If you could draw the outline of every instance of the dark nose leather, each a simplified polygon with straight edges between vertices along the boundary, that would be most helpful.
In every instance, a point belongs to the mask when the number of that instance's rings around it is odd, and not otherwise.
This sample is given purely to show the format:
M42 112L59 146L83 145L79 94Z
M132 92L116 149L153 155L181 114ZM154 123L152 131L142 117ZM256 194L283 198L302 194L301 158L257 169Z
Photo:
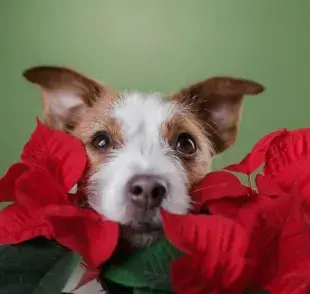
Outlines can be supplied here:
M129 182L127 186L127 191L129 199L136 205L142 208L149 209L154 208L159 206L167 193L167 184L162 178L154 176L148 175L139 175L132 178Z

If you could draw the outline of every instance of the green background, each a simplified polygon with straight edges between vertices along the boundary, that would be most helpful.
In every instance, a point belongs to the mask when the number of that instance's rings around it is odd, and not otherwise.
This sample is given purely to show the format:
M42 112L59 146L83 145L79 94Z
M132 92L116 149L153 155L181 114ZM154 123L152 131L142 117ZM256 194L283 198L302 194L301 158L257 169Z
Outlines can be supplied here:
M310 62L310 0L129 0L0 0L0 89L1 93L0 106L1 111L0 122L1 145L0 154L0 173L2 174L13 161L18 159L19 153L34 127L35 116L40 114L40 104L39 91L34 87L23 80L20 73L27 67L40 64L67 65L108 83L120 90L128 89L151 90L170 92L197 80L216 74L234 75L254 79L265 85L267 89L266 94L246 99L238 144L216 160L216 167L239 160L262 135L276 128L287 127L291 128L309 126L310 88L309 74Z

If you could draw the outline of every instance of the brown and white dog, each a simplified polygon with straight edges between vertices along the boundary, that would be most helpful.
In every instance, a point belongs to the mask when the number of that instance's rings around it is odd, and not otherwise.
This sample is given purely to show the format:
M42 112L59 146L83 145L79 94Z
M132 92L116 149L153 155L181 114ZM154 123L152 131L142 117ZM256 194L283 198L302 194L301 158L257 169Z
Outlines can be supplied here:
M265 89L260 84L247 80L228 77L214 77L194 84L172 95L164 96L158 93L145 94L137 92L119 93L96 81L70 69L60 67L42 66L28 69L23 73L27 80L40 86L42 91L44 119L51 128L63 130L79 138L85 146L90 165L84 189L90 205L100 214L121 224L123 241L134 248L144 247L156 241L162 234L159 210L160 206L175 214L186 214L191 208L190 188L198 182L210 171L212 157L232 145L236 139L242 104L243 96L261 93Z

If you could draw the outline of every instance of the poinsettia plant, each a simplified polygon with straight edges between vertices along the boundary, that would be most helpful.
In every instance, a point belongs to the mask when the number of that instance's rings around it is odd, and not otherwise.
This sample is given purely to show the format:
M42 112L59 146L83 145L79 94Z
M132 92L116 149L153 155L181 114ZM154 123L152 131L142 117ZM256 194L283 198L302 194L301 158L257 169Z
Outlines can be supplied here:
M174 215L162 209L161 213L165 237L153 245L113 263L119 236L119 225L106 219L89 208L83 208L78 205L82 193L70 194L72 186L78 185L87 170L87 158L82 142L64 132L52 130L37 120L37 127L23 150L20 161L12 165L0 180L0 202L11 202L0 213L0 245L0 279L0 289L6 293L42 293L59 294L76 266L82 261L87 270L77 287L81 286L93 279L98 279L113 293L177 293L181 294L218 293L261 293L265 291L276 294L297 294L310 293L310 164L310 128L291 131L284 129L271 133L261 139L241 162L208 174L190 193L195 207L188 215ZM247 174L249 181L245 186L233 172ZM252 184L252 177L262 165L262 171L255 175L255 184Z

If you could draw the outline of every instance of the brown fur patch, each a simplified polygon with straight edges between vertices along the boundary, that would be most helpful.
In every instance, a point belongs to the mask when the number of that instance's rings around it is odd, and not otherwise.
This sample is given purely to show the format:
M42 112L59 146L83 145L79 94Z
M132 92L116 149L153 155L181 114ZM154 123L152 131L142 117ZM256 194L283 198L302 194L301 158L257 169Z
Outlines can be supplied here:
M89 108L84 112L83 116L75 126L73 130L70 131L71 134L77 137L84 143L89 160L90 166L90 173L97 171L100 165L108 160L110 153L109 149L101 151L94 148L91 143L94 135L99 131L106 131L109 135L111 142L111 147L118 149L123 145L123 137L121 131L120 125L116 119L109 115L109 110L113 107L113 103L118 98L114 96L109 96L104 99L100 99L93 107Z
M219 153L225 150L235 142L237 136L238 124L242 108L243 96L246 95L253 95L261 93L264 89L261 85L255 82L248 80L225 77L216 77L207 79L192 85L173 95L171 99L178 101L189 109L193 113L200 124L207 132L216 152Z
M210 154L212 147L205 131L205 130L195 116L191 112L187 112L182 115L178 115L173 117L163 125L162 130L163 137L168 144L173 148L175 148L177 142L178 136L182 133L187 133L191 135L195 141L197 147L197 151L195 155L191 158L187 158L180 156L176 151L174 155L178 157L181 162L183 167L187 174L188 182L189 189L195 184L201 180L206 173L210 170L211 158Z
M71 69L62 67L44 66L37 67L33 67L24 71L23 76L29 81L37 84L41 86L50 91L57 91L62 90L70 92L82 98L86 106L92 106L99 96L103 95L106 92L103 87L101 87L99 83L92 79L91 79L76 71Z
M71 131L86 112L91 108L100 100L105 100L109 101L118 96L117 93L107 86L100 83L72 69L62 67L46 66L39 66L27 69L23 74L27 80L38 85L42 91L43 114L46 124L55 129L62 129L66 131ZM61 104L59 96L68 96L75 97L76 106L68 107L65 105Z

